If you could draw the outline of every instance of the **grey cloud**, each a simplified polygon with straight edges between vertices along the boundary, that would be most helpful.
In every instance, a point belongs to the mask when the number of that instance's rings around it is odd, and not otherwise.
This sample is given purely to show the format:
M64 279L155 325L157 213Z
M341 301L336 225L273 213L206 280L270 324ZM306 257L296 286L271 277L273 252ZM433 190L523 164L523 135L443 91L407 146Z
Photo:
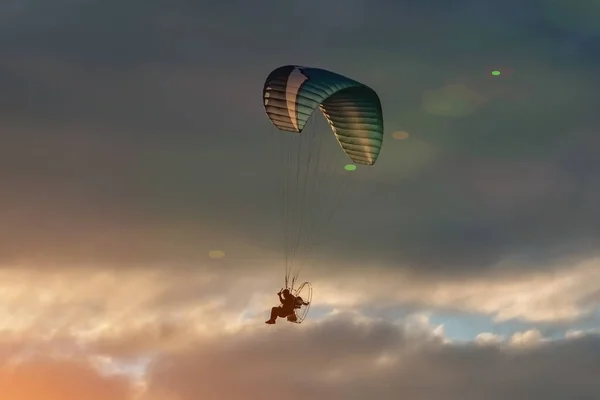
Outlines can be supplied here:
M546 343L540 347L521 349L506 349L468 345L441 344L438 340L423 333L418 340L401 327L385 323L355 324L342 316L298 331L281 328L276 332L264 332L221 339L217 342L199 344L197 350L165 357L152 366L150 374L150 390L169 389L183 400L200 397L211 399L226 396L233 399L247 398L248 393L260 393L263 399L277 398L283 392L290 399L326 398L331 399L362 399L368 397L383 399L406 398L427 400L443 397L450 400L479 399L494 400L509 397L516 399L544 398L549 399L573 398L594 399L600 392L596 377L600 367L593 354L598 351L598 337L589 336L576 340ZM388 356L388 365L383 361L382 356Z
M540 1L523 6L514 2L352 2L341 9L328 2L295 3L265 2L259 8L240 1L209 5L189 2L86 2L63 1L48 9L44 2L28 2L0 25L3 58L1 62L2 176L8 194L4 195L3 254L8 259L31 253L31 247L50 257L134 260L193 258L206 252L202 246L219 236L225 248L234 235L270 252L276 244L274 203L277 199L273 159L266 157L266 134L271 128L262 113L259 97L264 74L281 63L296 62L332 68L372 84L382 96L388 130L405 129L412 134L405 146L388 138L380 160L372 172L374 181L364 180L333 223L330 255L342 263L354 260L412 267L419 271L470 273L511 257L532 264L554 264L595 254L598 240L597 185L597 118L592 111L599 102L591 80L599 60L592 48L599 38L592 25L578 30L557 20L553 3ZM457 81L488 100L463 119L425 115L421 109L421 95ZM436 155L412 174L406 175L412 139L428 145ZM493 81L483 72L498 63L515 68L514 74ZM527 100L516 103L510 98L522 90ZM528 163L547 166L547 173L528 168ZM545 185L534 196L528 187L541 185ZM580 7L573 18L586 17ZM481 185L488 181L498 181L496 186Z

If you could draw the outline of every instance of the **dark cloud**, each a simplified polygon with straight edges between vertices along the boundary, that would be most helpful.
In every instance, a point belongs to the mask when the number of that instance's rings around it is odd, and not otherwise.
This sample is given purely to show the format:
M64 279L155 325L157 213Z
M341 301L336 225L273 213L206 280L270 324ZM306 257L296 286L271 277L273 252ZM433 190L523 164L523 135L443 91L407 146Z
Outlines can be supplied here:
M588 336L575 340L544 343L538 347L512 348L446 344L426 332L381 322L355 323L343 315L298 331L282 328L270 333L241 334L199 345L197 349L159 359L150 371L150 390L166 390L176 394L183 400L201 397L208 399L227 397L232 399L247 398L248 393L260 393L263 399L278 398L283 392L291 400L319 397L331 399L363 399L369 397L384 399L409 397L416 400L427 400L441 397L452 400L477 399L531 398L560 399L565 397L587 399L596 398L600 392L596 377L600 367L593 354L598 351L598 337Z
M591 17L599 11L583 1L570 8L544 0L526 3L485 1L431 2L352 1L341 7L329 2L262 2L260 7L237 1L209 5L191 1L127 3L65 0L49 6L38 1L7 5L0 24L0 85L2 206L1 249L6 260L39 254L39 258L138 261L198 258L214 244L245 257L260 257L278 245L274 160L266 147L272 129L263 114L259 96L265 74L281 63L301 63L335 69L372 85L382 97L388 130L407 129L412 138L400 143L387 138L378 164L347 195L351 198L331 223L331 248L318 250L337 261L409 266L419 271L471 273L509 259L534 265L550 265L596 255L598 246L598 153L595 76L600 60L597 50L599 32ZM461 118L426 114L422 109L422 93L449 85L463 85L486 100ZM431 150L417 169L414 143L423 143ZM509 67L514 72L494 78L486 73L497 65ZM255 251L241 251L243 241L255 245Z

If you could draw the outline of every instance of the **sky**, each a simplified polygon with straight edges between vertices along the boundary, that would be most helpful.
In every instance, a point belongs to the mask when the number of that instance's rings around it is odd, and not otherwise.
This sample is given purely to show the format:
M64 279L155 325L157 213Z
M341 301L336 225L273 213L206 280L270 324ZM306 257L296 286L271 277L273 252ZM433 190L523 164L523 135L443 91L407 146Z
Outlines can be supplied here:
M229 1L4 0L0 4L0 385L1 400L173 400L304 399L517 400L600 399L600 134L599 130L600 4L593 0L465 0ZM348 181L341 206L327 223L311 260L302 266L301 280L313 282L312 309L303 324L263 324L283 282L280 165L277 158L277 132L264 113L261 91L268 72L289 63L333 70L371 86L381 98L385 123L383 148L375 166L344 173L345 159L320 115L313 122L340 162L339 178Z

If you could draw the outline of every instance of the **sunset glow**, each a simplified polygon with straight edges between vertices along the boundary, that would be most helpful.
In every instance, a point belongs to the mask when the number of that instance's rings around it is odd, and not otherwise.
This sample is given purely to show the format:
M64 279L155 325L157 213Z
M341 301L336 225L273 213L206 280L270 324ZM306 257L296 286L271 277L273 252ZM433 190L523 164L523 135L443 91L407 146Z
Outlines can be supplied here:
M0 400L577 400L600 399L600 126L597 76L600 69L599 11L591 2L542 0L532 8L519 1L400 2L319 1L297 2L146 2L141 6L108 0L100 2L1 2L0 7L0 193ZM305 150L306 165L286 147L290 142ZM308 308L307 317L299 325L291 318ZM299 297L284 299L286 285ZM290 309L278 317L280 301ZM282 167L304 165L306 172ZM336 107L347 109L341 119Z

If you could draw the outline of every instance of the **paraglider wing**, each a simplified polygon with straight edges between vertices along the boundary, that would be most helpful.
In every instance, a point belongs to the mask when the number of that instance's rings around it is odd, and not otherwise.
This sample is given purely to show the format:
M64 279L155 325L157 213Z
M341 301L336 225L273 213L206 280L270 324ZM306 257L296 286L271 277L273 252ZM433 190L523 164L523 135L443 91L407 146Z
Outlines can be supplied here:
M378 95L370 87L346 77L323 69L289 65L277 68L269 74L264 85L263 96L265 111L273 124L282 131L301 133L314 110L318 107L326 118L341 147L355 164L374 165L378 156L383 142L383 118L381 105Z

